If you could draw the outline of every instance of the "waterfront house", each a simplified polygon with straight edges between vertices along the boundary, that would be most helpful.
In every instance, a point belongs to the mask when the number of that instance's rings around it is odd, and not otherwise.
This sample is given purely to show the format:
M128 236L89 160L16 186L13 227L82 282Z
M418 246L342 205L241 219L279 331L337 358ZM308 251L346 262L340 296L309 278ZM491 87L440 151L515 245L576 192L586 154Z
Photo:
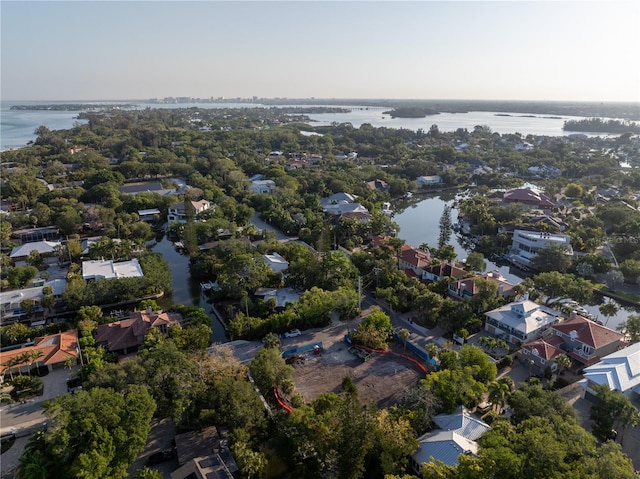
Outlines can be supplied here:
M432 186L436 186L442 184L442 178L438 175L429 175L427 176L420 176L416 178L417 183L419 188L423 188Z
M181 315L177 313L157 312L148 310L144 311L137 311L130 314L129 318L106 324L99 325L96 330L96 344L104 347L106 351L122 354L126 354L137 351L138 347L143 343L144 339L150 328L155 327L159 329L161 333L167 334L171 326L178 324L182 324L183 319Z
M0 291L0 319L3 324L21 320L26 318L27 314L22 308L21 303L25 300L31 300L33 303L32 311L41 311L40 302L43 296L43 287L48 286L52 288L52 296L58 300L62 295L65 290L67 282L65 279L58 279L45 282L41 285L17 290L4 290Z
M509 251L508 258L510 261L518 266L528 268L532 266L533 260L541 250L551 248L563 248L568 257L573 255L573 250L571 246L569 235L552 233L541 231L529 231L517 229L513 233L513 237L512 244Z
M578 362L582 366L586 366L594 364L600 360L600 358L616 351L623 345L624 335L620 333L581 316L577 315L570 320L554 325L551 330L555 336L561 338L562 342L562 347L574 361Z
M181 202L180 202L173 205L168 208L167 222L170 224L174 222L181 223L186 223L188 217L187 210L188 206L191 210L195 219L201 213L210 209L213 205L207 200L193 201L186 200Z
M11 237L18 240L22 244L43 241L53 241L59 239L60 236L58 226L47 226L45 227L19 229L12 232Z
M424 269L422 280L429 282L436 282L443 278L450 277L460 279L469 276L469 273L452 261L453 262L444 262L426 267Z
M405 271L405 273L418 278L422 278L426 269L431 263L432 259L429 252L413 248L407 245L403 245L400 252L399 259L398 257L399 268Z
M640 400L640 343L635 343L623 349L621 349L602 358L599 362L584 369L583 396L588 399L593 399L595 395L593 388L594 384L607 385L612 390L620 391L631 399L636 401Z
M115 262L111 260L90 260L82 262L82 278L86 281L105 279L112 279L138 277L143 277L144 275L138 260L135 258L129 261Z
M145 222L155 222L161 213L159 209L155 208L151 209L148 209L138 210L137 213L139 217L139 220Z
M526 297L485 313L485 330L490 333L503 339L512 344L531 341L539 338L552 326L560 321L562 317L561 313L545 306L536 303Z
M280 309L284 309L288 303L293 304L298 302L300 297L299 293L290 288L258 288L254 294L255 297L266 302L272 299L274 299L276 303L276 308Z
M514 295L514 286L510 283L497 271L493 271L481 275L477 275L470 278L459 279L450 283L448 287L448 294L455 299L470 299L476 295L479 291L478 283L477 279L484 279L491 282L496 283L498 287L497 292L497 296L509 297Z

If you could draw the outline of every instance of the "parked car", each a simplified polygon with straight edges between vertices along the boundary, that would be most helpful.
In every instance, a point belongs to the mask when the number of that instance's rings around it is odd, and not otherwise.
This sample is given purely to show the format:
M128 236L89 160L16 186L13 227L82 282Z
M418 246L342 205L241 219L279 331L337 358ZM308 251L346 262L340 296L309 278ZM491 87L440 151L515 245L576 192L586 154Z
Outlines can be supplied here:
M285 332L284 335L285 338L291 338L299 336L302 334L300 330L298 329L292 329L292 330Z
M147 465L152 466L166 462L171 460L175 457L176 453L175 454L175 449L167 449L165 450L159 451L155 453L151 454L147 460Z

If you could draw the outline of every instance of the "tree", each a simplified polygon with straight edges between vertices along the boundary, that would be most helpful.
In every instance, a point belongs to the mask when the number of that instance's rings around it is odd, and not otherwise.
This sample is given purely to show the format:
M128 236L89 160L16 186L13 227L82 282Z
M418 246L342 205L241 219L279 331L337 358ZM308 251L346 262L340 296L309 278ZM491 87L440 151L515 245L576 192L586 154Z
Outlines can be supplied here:
M150 421L155 409L154 402L145 387L131 385L124 394L108 389L97 388L78 392L74 395L60 396L44 405L49 425L47 433L35 439L32 447L28 447L21 462L19 477L23 478L38 477L67 479L80 477L91 478L121 478L125 476L129 466L143 449L150 427ZM36 467L37 464L47 464L46 471ZM33 477L33 470L43 474Z
M477 272L483 272L486 268L486 262L482 253L478 252L471 252L468 256L465 263L465 267L470 271Z
M136 471L132 479L163 479L163 474L159 471L148 467L144 467Z
M505 377L497 380L492 381L488 386L489 396L488 395L489 401L493 403L493 408L497 408L498 412L501 411L511 395L514 389L513 381L509 377Z
M555 271L564 272L572 265L571 256L567 254L567 248L563 247L553 247L539 249L532 261L532 267L538 271L545 272Z
M563 372L571 367L572 363L571 359L565 354L559 354L554 360L558 367L558 375L562 375Z
M435 343L429 343L425 345L425 349L431 359L435 359L438 355L439 351L438 345Z
M355 330L351 332L351 338L354 343L363 345L373 349L386 349L393 330L390 317L385 313L380 310L376 310L360 322Z
M451 212L451 206L445 205L439 222L440 230L438 240L438 249L442 249L446 245L448 244L451 236L452 227Z
M627 259L620 264L620 272L624 275L625 281L636 284L640 278L640 260L631 259Z
M398 331L398 335L402 341L404 346L404 350L406 351L406 344L408 339L410 335L410 331L405 328L403 328Z
M272 332L270 332L265 336L263 341L265 349L266 348L272 348L279 349L281 344L280 339L278 335Z
M600 313L607 318L605 322L605 327L608 323L609 319L617 314L620 309L616 303L610 300L609 302L601 304L599 308Z
M621 442L622 440L624 428L629 426L636 427L640 421L640 413L627 396L619 391L610 389L608 385L601 385L597 384L593 386L596 393L597 402L591 406L590 417L593 422L593 434L602 441L613 439L614 441L618 435Z
M293 376L293 367L286 364L279 350L272 348L267 349L262 349L254 358L250 364L249 369L254 380L260 389L264 393L271 390L274 386L277 387L287 380L291 380Z
M640 342L640 315L630 315L626 321L622 322L618 325L617 330L623 332L628 341L632 344Z

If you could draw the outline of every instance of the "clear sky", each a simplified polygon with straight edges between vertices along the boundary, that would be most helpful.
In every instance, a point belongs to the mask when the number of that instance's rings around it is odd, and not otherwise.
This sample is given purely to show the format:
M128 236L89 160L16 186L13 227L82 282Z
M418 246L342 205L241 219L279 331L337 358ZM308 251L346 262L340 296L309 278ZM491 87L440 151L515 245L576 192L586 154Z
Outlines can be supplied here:
M62 100L141 99L170 96L210 97L365 98L565 100L604 101L640 101L640 0L576 1L372 1L190 2L0 1L1 26L1 100Z

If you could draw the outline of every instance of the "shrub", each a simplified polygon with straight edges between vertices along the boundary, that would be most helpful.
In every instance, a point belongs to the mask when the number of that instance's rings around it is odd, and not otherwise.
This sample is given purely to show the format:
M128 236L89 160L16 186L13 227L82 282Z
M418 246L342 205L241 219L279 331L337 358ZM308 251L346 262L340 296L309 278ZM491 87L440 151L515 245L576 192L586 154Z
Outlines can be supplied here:
M498 368L502 369L508 367L512 365L513 361L512 357L510 355L506 355L499 361L498 366Z

